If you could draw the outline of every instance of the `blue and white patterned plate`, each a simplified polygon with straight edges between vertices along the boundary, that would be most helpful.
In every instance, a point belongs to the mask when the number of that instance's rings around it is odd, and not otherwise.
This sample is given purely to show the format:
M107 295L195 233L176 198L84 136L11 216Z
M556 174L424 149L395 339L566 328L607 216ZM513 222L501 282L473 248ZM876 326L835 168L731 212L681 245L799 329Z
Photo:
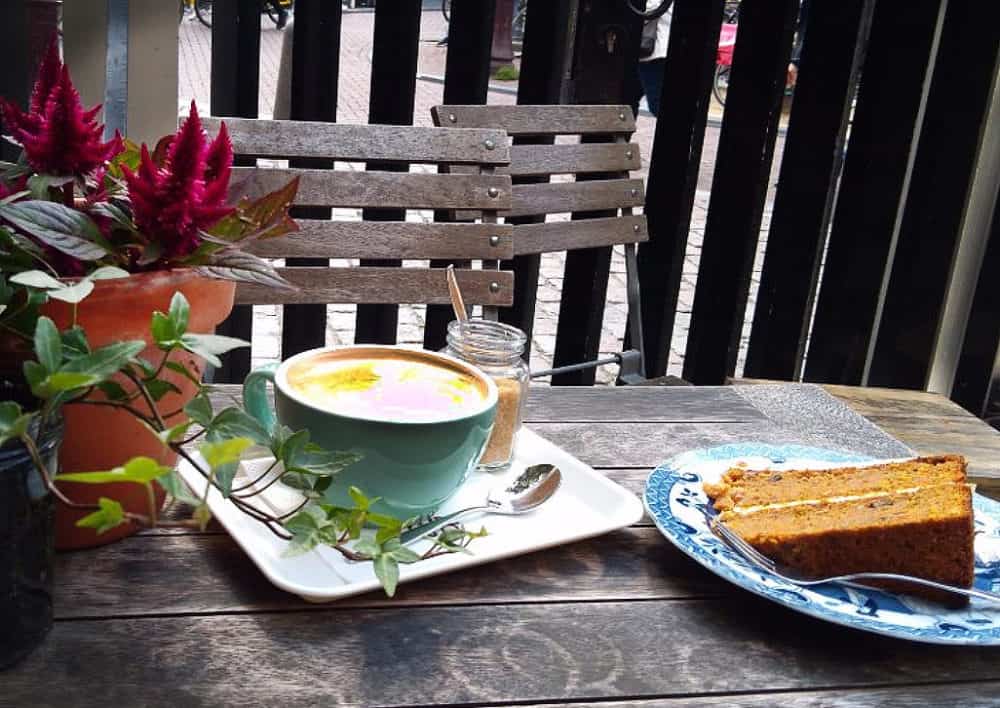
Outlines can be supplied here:
M664 536L705 568L745 589L803 613L835 623L890 636L928 643L975 645L1000 645L1000 606L973 599L969 606L957 610L907 595L851 588L832 583L808 588L798 587L750 565L725 546L709 529L702 511L709 502L702 488L702 481L717 481L727 469L741 462L752 468L791 469L831 467L836 464L868 463L872 460L847 453L819 448L789 445L734 444L683 453L654 470L647 480L643 503ZM973 498L976 533L975 587L989 591L1000 592L1000 504L977 494Z

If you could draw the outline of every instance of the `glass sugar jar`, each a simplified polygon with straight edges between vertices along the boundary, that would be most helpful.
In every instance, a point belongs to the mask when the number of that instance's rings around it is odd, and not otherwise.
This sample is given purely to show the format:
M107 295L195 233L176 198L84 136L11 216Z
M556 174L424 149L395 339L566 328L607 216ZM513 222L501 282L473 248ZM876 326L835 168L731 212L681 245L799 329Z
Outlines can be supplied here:
M527 337L523 331L509 325L482 319L470 319L463 322L453 321L448 325L446 353L477 367L493 378L498 388L497 412L493 430L479 464L479 470L500 471L510 466L517 434L521 426L530 377L529 368L523 358Z

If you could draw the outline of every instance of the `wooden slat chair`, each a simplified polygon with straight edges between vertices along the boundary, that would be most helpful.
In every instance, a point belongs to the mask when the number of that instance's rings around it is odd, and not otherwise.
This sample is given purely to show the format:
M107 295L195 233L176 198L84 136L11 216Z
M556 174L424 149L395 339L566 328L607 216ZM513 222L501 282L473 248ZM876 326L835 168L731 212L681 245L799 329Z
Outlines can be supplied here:
M283 121L224 118L236 155L272 159L322 159L328 161L368 163L369 170L234 167L230 191L234 200L242 195L259 196L281 187L296 175L301 179L295 206L333 208L375 207L410 210L475 208L481 215L480 222L430 223L411 221L356 221L298 218L299 232L253 243L248 250L264 258L379 259L470 259L483 261L483 269L461 271L457 277L467 305L482 305L488 315L513 301L513 274L497 270L497 261L513 256L512 227L496 223L498 211L510 209L512 180L505 174L493 174L510 163L506 135L501 131ZM449 302L445 271L424 266L395 268L354 266L284 267L277 270L299 289L292 290L240 283L235 300L240 305L289 304L444 304ZM395 165L465 166L465 174L440 174L431 171L405 172L372 170L372 162ZM220 119L205 119L207 132L217 133Z
M521 223L514 225L514 252L517 256L622 245L625 253L631 348L608 359L580 363L535 373L541 377L616 362L620 365L620 381L639 384L645 380L636 254L636 244L648 239L646 217L631 212L644 204L643 180L630 178L630 171L641 168L640 147L629 140L636 127L631 107L611 105L488 105L441 105L431 108L434 124L442 127L504 130L512 138L529 138L542 144L512 144L510 166L497 171L514 177L512 208L500 214L507 219L533 216L536 223ZM549 215L572 213L572 220L548 220ZM576 177L573 181L547 181L558 174ZM579 140L569 143L556 141L557 136L579 136ZM517 282L516 288L535 288L537 283Z

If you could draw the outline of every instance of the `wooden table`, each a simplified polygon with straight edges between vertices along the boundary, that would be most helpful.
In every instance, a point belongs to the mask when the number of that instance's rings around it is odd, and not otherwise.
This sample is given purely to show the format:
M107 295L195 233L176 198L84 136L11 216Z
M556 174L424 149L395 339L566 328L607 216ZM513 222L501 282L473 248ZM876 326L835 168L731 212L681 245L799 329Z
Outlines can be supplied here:
M393 601L374 593L327 605L311 605L272 586L224 532L153 531L98 549L58 556L55 627L44 644L22 664L0 676L0 705L154 705L177 706L236 704L410 705L453 704L487 706L512 703L609 706L714 704L763 706L868 705L889 700L895 705L996 705L1000 698L1000 650L930 646L883 638L815 620L768 602L714 577L674 549L645 519L633 527L584 542L403 586ZM767 416L729 388L541 389L534 391L528 414L532 427L638 494L649 470L669 456L693 447L756 438L774 428ZM920 452L955 451L968 455L978 476L995 490L1000 459L1000 435L944 398L930 394L831 387L833 393Z

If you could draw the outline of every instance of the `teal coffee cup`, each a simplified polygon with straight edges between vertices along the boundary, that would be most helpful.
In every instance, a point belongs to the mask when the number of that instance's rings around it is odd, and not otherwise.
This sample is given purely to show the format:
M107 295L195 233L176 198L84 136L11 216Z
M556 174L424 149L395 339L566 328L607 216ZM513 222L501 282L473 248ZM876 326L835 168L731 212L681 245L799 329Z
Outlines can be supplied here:
M473 366L445 354L392 346L354 346L316 349L296 355L282 363L265 366L250 373L243 386L244 407L269 430L279 423L293 430L309 430L311 441L330 451L344 451L359 454L361 459L335 475L325 493L328 502L340 506L354 506L347 491L354 485L367 496L381 498L372 510L405 519L432 513L459 488L476 465L487 442L495 418L498 392L491 378ZM372 391L365 403L353 398L349 406L335 396L320 400L300 383L325 367L333 370L374 361L374 372L400 366L426 371L426 366L462 382L466 390L475 392L450 410L420 409L425 399L417 397L411 410L399 403L399 382L387 383L378 391ZM274 409L269 402L266 387L269 381L274 387ZM373 374L353 386L365 387L379 378ZM383 399L396 405L380 405Z

